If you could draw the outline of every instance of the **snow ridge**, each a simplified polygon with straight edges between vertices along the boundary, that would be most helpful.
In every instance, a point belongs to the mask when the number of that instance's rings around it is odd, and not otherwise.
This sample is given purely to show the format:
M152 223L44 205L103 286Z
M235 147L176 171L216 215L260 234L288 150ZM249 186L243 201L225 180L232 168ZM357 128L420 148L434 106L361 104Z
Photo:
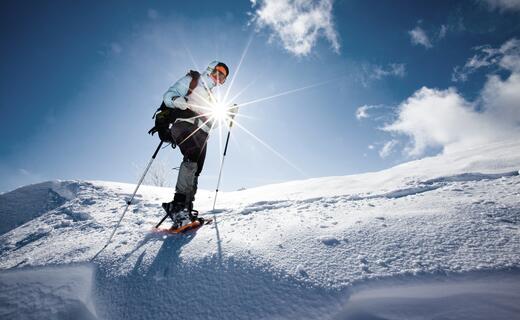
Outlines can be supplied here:
M452 278L459 275L495 274L500 271L513 272L507 276L516 277L520 268L520 205L518 201L520 194L520 143L510 142L462 154L420 160L377 173L300 181L220 194L218 210L210 211L214 193L202 190L197 195L196 207L214 219L214 223L185 236L163 236L150 232L150 228L163 216L159 203L170 200L174 190L147 186L141 188L110 245L95 261L95 272L90 284L91 292L75 296L82 297L92 296L92 307L86 316L107 319L169 319L174 313L177 318L203 319L296 318L300 319L333 318L351 312L343 310L349 298L363 284L434 277ZM10 272L26 270L37 273L51 265L73 266L90 260L107 240L135 186L130 184L96 181L61 181L29 186L0 195L0 218L8 225L0 239L0 282L11 281L13 291L23 287L20 277L12 277ZM204 308L193 308L189 315L177 314L194 298L203 302ZM1 306L9 294L0 288L0 316L8 315ZM15 215L25 218L23 225L4 218ZM43 291L52 292L51 286L40 281ZM86 277L79 277L71 283L86 281ZM37 281L28 286L38 286Z
M2 222L0 225L0 235L29 221L48 211L52 210L62 205L69 200L73 199L76 195L76 191L79 186L79 182L63 181L51 181L22 187L10 192L6 193L0 195L0 207L2 211Z
M327 197L322 197L312 198L296 201L287 200L261 201L250 204L243 208L240 213L244 215L261 211L267 211L273 209L281 209L303 204L308 203L320 202L321 201L325 202L325 206L339 202L368 200L381 198L392 199L416 195L448 186L451 182L466 182L497 179L501 178L519 176L519 171L508 171L510 172L488 174L480 173L467 173L431 179L421 182L408 182L414 186L409 186L380 194L370 195L346 195Z

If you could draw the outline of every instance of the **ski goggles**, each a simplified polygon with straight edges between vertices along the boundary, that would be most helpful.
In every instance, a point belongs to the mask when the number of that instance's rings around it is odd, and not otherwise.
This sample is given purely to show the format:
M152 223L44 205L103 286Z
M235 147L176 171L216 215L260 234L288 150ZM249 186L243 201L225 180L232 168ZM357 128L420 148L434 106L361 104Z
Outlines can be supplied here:
M222 77L220 78L225 79L227 77L227 73L225 68L222 66L216 66L214 70L214 71L219 73L219 77Z

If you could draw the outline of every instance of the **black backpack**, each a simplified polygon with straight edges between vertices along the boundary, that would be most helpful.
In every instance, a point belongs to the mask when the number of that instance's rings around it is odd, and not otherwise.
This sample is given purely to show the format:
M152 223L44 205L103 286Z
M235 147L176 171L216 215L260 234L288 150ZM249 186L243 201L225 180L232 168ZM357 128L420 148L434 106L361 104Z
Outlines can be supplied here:
M155 119L155 126L147 132L152 135L157 132L161 140L167 142L172 143L172 146L175 146L175 142L174 142L170 132L170 125L174 123L177 119L182 118L189 118L196 117L197 113L189 109L182 110L177 108L171 108L167 107L163 101L160 106L153 115L152 119ZM197 85L200 77L200 73L196 71L190 70L186 75L191 77L191 81L186 96L190 95Z

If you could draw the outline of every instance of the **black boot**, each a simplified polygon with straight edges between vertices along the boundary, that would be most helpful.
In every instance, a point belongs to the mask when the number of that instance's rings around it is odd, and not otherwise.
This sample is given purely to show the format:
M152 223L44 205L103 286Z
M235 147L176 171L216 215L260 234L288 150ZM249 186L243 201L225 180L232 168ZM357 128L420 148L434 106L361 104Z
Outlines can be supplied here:
M176 229L177 228L183 225L186 221L191 220L191 209L187 205L186 199L186 195L178 193L176 193L172 202L167 203L163 203L162 206L172 220L173 224L172 228Z
M172 215L180 211L184 210L184 205L179 204L173 201L172 202L164 203L162 203L162 207L165 211L167 213L170 215Z
M162 206L165 211L169 214L174 214L185 209L185 195L179 194L176 193L173 200L170 202L166 203L162 203Z

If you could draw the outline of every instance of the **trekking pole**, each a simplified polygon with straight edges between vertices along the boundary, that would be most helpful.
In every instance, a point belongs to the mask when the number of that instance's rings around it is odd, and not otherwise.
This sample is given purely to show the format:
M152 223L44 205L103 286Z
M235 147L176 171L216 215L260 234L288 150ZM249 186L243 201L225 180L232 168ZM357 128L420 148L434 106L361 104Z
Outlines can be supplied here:
M227 152L228 145L230 137L231 130L233 123L233 121L231 121L229 127L226 140L224 151L219 171L218 181L217 184L216 191L214 199L213 208L212 210L215 210L215 207L218 193L221 179L222 172L224 164L225 157ZM236 111L235 116L238 112L238 107L235 103ZM234 119L234 115L233 118L231 119Z
M89 261L93 261L110 243L123 218L127 211L138 190L148 171L151 166L152 163L156 157L163 143L162 139L158 146L148 164L144 172L139 180L133 193L130 199L126 202L126 206L120 218L103 248L96 253L96 255Z

